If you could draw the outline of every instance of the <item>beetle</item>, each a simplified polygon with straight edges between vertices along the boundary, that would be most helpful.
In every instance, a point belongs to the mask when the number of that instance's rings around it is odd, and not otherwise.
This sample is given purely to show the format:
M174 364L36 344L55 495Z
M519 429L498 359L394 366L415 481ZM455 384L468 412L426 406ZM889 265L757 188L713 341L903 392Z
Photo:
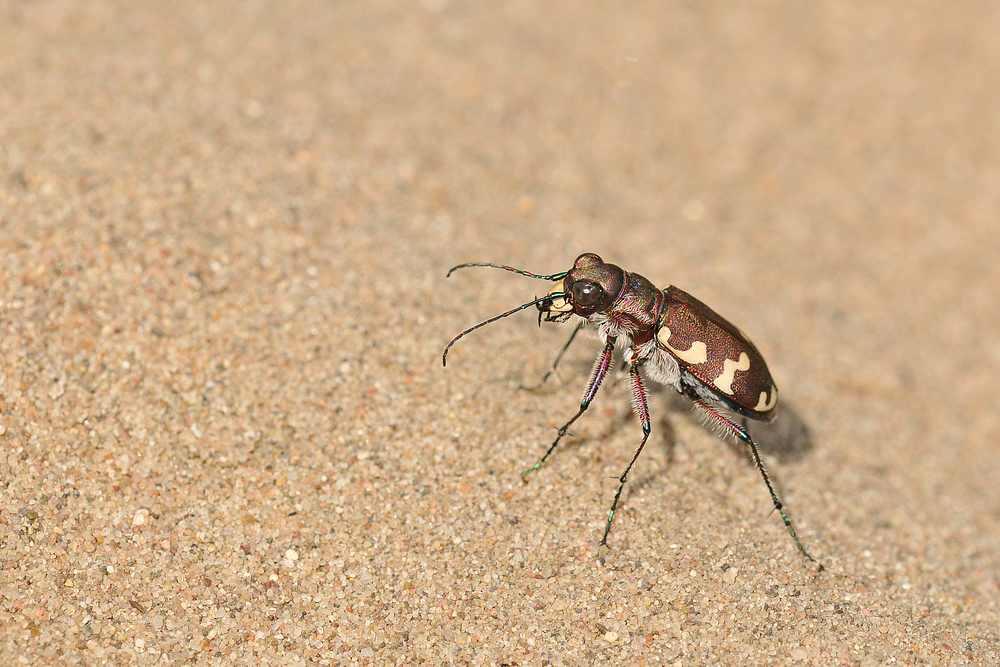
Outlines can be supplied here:
M532 306L537 306L539 322L562 322L575 317L579 323L554 364L552 370L584 324L593 325L604 348L596 360L577 413L558 429L557 437L539 461L522 474L522 478L542 466L571 427L587 410L612 366L614 348L620 344L625 362L629 367L633 410L642 427L642 439L622 475L609 513L601 545L606 546L611 527L626 480L650 435L650 421L647 397L640 369L651 379L670 387L691 400L696 409L724 438L732 437L742 442L765 483L773 503L802 556L823 568L804 548L772 484L743 418L772 421L779 393L761 353L743 332L696 298L674 286L658 289L646 278L606 262L595 253L585 253L576 258L571 270L549 275L539 275L504 265L485 262L464 263L452 268L447 275L466 267L491 267L557 283L546 295L484 321L456 335L445 348L441 359L446 367L448 352L457 341L473 331Z

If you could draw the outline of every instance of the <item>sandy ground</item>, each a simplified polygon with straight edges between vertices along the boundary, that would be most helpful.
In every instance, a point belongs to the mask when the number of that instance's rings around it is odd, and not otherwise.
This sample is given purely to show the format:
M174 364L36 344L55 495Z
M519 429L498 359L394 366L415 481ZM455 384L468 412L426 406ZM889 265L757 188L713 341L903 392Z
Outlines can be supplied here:
M1000 4L940 3L515 2L478 4L425 0L421 3L217 2L10 2L0 4L0 659L3 665L201 664L762 665L1000 664L1000 381L1000 114ZM444 277L457 262L490 259L538 272L562 272L584 250L694 294L746 330L767 358L783 396L778 423L755 431L806 546L826 567L819 574L795 551L757 475L738 450L715 437L667 390L652 395L653 434L625 494L607 549L597 547L617 481L639 438L624 381L610 381L549 464L522 483L518 473L535 462L575 408L598 343L591 338L574 345L552 382L531 392L568 333L523 313L462 339L443 370L441 348L464 327L542 294L549 284L482 268Z

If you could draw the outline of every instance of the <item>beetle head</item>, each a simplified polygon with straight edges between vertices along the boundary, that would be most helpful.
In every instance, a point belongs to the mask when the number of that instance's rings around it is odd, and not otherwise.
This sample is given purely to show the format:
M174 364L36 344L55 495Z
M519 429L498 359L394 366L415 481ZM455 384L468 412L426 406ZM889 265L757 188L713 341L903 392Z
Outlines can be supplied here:
M625 272L618 266L606 263L595 253L584 253L575 260L573 269L568 272L562 282L553 288L546 299L537 304L540 319L544 316L545 321L561 321L573 314L586 318L596 313L605 311L613 306L620 296L625 282Z

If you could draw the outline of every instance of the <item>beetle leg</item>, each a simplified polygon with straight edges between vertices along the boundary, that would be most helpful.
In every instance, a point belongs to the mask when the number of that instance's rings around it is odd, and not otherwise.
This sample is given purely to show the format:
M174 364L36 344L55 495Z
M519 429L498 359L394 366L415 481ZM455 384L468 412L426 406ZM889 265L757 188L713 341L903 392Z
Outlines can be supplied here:
M714 424L727 434L731 434L745 444L753 462L765 482L775 508L779 512L788 531L802 555L812 562L818 564L820 571L824 568L803 547L784 508L783 503L776 494L759 454L756 445L745 428L738 425L715 409L705 401L695 397L694 402Z
M585 327L586 320L581 319L577 324L568 340L557 355L548 372L544 374L539 383L528 389L534 390L539 388L547 382L550 377L556 370L559 363L579 332Z
M643 437L630 462L619 479L620 484L615 496L607 521L606 529L600 544L607 547L607 540L619 500L626 482L628 475L644 447L651 431L647 398L638 369L643 360L634 360L630 369L630 376L632 384L632 399L633 410L641 425L643 433Z
M611 365L616 337L609 337L602 353L597 359L578 411L575 415L558 430L557 437L540 460L527 470L522 473L522 478L526 477L531 472L540 468L554 450L560 441L567 433L569 428L588 408L599 388Z

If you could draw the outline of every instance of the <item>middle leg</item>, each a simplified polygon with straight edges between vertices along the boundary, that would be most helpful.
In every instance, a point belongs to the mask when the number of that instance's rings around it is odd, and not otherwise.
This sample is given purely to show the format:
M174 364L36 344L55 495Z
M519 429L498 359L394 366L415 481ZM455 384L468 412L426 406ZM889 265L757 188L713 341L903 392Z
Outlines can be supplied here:
M633 349L633 360L630 370L630 376L632 387L632 400L633 410L641 425L643 433L643 437L630 462L619 478L620 484L615 496L607 521L606 529L600 544L602 546L607 546L607 541L619 500L630 472L648 439L651 430L647 396L639 372L639 367L643 361L635 358L635 353Z

